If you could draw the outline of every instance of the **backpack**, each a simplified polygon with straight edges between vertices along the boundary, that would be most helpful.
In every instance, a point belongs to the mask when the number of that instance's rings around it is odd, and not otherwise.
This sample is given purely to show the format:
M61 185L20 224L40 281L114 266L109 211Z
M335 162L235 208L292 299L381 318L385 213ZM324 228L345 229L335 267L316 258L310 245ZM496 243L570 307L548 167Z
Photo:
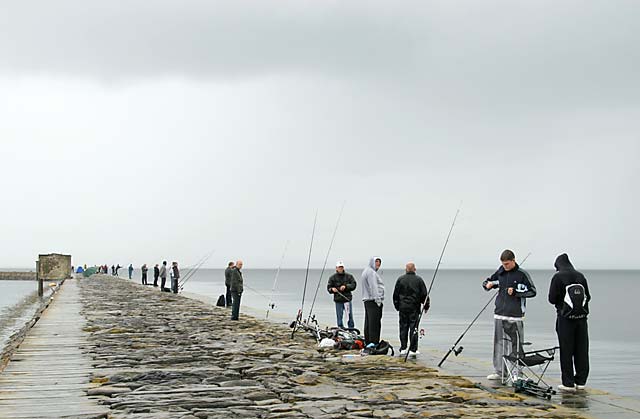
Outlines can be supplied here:
M368 355L387 355L390 349L391 351L391 356L394 356L394 351L393 347L386 341L382 340L375 346L370 348L367 348L363 349L363 352Z
M224 295L220 295L217 301L216 306L221 307L225 307L225 297Z
M565 291L565 295L562 307L560 311L561 316L570 319L582 319L586 318L588 314L587 299L584 286L581 284L574 283L566 286Z

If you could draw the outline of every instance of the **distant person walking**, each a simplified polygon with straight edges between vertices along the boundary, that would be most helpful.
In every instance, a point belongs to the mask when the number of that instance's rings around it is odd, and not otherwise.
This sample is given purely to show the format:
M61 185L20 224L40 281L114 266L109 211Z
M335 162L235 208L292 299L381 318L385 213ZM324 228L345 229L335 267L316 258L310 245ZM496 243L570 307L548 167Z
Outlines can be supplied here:
M420 276L416 274L416 267L414 263L408 262L405 269L406 273L398 278L395 285L393 295L393 303L395 308L399 313L399 330L401 346L400 349L400 355L405 355L409 350L409 356L415 357L419 354L418 349L418 337L417 333L413 333L414 329L419 326L417 324L422 304L426 303L423 309L426 313L430 306L430 300L424 280ZM409 346L407 346L408 336L410 340Z
M117 275L116 274L115 265L112 265L111 270L112 277L113 276Z
M235 265L234 261L230 261L225 271L225 288L226 286L225 303L226 307L232 307L231 282L232 276Z
M119 276L119 271L118 273L119 269L123 268L118 264L117 265L115 268L115 276Z
M556 272L551 281L549 291L549 302L555 306L557 313L556 328L560 349L560 361L562 377L562 384L557 387L562 391L571 392L584 389L589 375L589 343L587 319L589 312L589 302L591 298L587 281L583 274L575 269L571 263L567 254L563 253L556 258L555 264Z
M132 264L130 264L130 266L128 268L128 275L129 279L132 279L132 277L134 269Z
M524 339L524 317L526 309L526 299L536 297L536 289L530 276L527 272L519 267L515 260L515 255L512 251L507 249L502 252L500 259L502 265L491 277L484 280L482 285L485 290L498 289L498 294L495 302L494 319L494 336L493 359L494 373L488 375L486 379L495 380L501 380L503 372L503 356L523 351L522 346ZM505 345L505 339L510 341L510 345Z
M167 261L163 261L162 264L160 268L159 275L161 279L161 291L165 291L165 287L167 276Z
M238 260L235 265L232 271L230 286L231 292L232 301L232 305L231 320L238 320L239 318L240 302L243 291L243 276L242 272L243 262L242 260Z
M348 328L353 329L355 326L353 318L352 301L352 293L356 288L357 284L353 276L345 271L344 263L341 261L336 262L336 273L329 278L327 286L327 289L330 294L333 294L333 298L335 305L337 324L338 328L344 328L343 318L346 311L348 321Z
M160 275L160 269L158 264L155 264L154 269L154 281L153 286L156 287L158 286L158 279Z
M178 284L180 276L179 268L178 267L178 263L174 261L173 263L172 261L171 276L171 288L173 293L176 294L178 293Z
M143 264L141 268L142 276L142 283L143 285L147 285L147 278L148 268L146 264Z
M383 312L383 305L385 289L382 278L378 271L381 265L381 258L376 257L372 257L367 267L363 270L361 278L363 299L365 311L364 332L366 345L376 345L380 342L381 324L381 320Z

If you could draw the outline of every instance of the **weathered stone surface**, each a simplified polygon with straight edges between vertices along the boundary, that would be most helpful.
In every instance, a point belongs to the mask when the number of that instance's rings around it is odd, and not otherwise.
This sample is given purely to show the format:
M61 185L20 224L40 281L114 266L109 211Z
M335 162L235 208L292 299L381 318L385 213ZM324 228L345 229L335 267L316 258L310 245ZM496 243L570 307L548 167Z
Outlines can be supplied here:
M240 322L231 322L228 310L110 277L95 276L82 283L83 313L87 320L90 345L85 350L93 357L96 369L93 381L98 386L91 393L102 395L102 403L110 407L113 418L235 418L451 418L509 418L514 417L579 418L575 413L538 400L515 396L499 396L474 387L473 383L460 377L442 376L435 370L389 357L368 357L342 358L346 351L318 351L314 340L300 333L291 341L289 329L242 315Z

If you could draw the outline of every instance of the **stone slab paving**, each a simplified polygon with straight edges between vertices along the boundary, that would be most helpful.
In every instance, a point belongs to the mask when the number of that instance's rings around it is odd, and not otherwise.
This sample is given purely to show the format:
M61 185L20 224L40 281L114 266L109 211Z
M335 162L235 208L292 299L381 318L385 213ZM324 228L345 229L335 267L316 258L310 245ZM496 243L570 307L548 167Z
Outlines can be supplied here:
M495 394L476 388L472 382L459 376L447 375L417 363L404 363L397 358L382 356L343 358L347 351L319 351L309 336L300 333L291 341L289 329L242 315L240 321L230 321L229 310L111 277L98 275L81 282L82 315L86 318L85 330L94 369L91 380L99 386L88 391L90 397L108 407L112 418L361 418L365 417L394 418L580 418L576 412L538 400L513 394Z
M92 371L91 358L85 354L88 334L83 331L85 320L80 314L81 303L79 297L79 288L76 280L67 280L56 295L53 303L45 310L40 319L30 331L0 376L0 418L98 418L107 417L108 409L87 397L86 392L93 386L90 381Z

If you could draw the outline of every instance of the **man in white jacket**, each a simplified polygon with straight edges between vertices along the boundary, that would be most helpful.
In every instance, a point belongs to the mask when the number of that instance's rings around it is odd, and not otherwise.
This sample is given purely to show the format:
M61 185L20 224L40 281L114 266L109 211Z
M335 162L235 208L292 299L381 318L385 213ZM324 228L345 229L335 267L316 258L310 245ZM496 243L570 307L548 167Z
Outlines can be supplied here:
M365 312L364 333L366 345L372 344L376 345L380 342L381 322L383 309L384 293L384 284L380 275L378 272L381 265L381 258L377 257L372 257L367 268L362 272L361 280Z

